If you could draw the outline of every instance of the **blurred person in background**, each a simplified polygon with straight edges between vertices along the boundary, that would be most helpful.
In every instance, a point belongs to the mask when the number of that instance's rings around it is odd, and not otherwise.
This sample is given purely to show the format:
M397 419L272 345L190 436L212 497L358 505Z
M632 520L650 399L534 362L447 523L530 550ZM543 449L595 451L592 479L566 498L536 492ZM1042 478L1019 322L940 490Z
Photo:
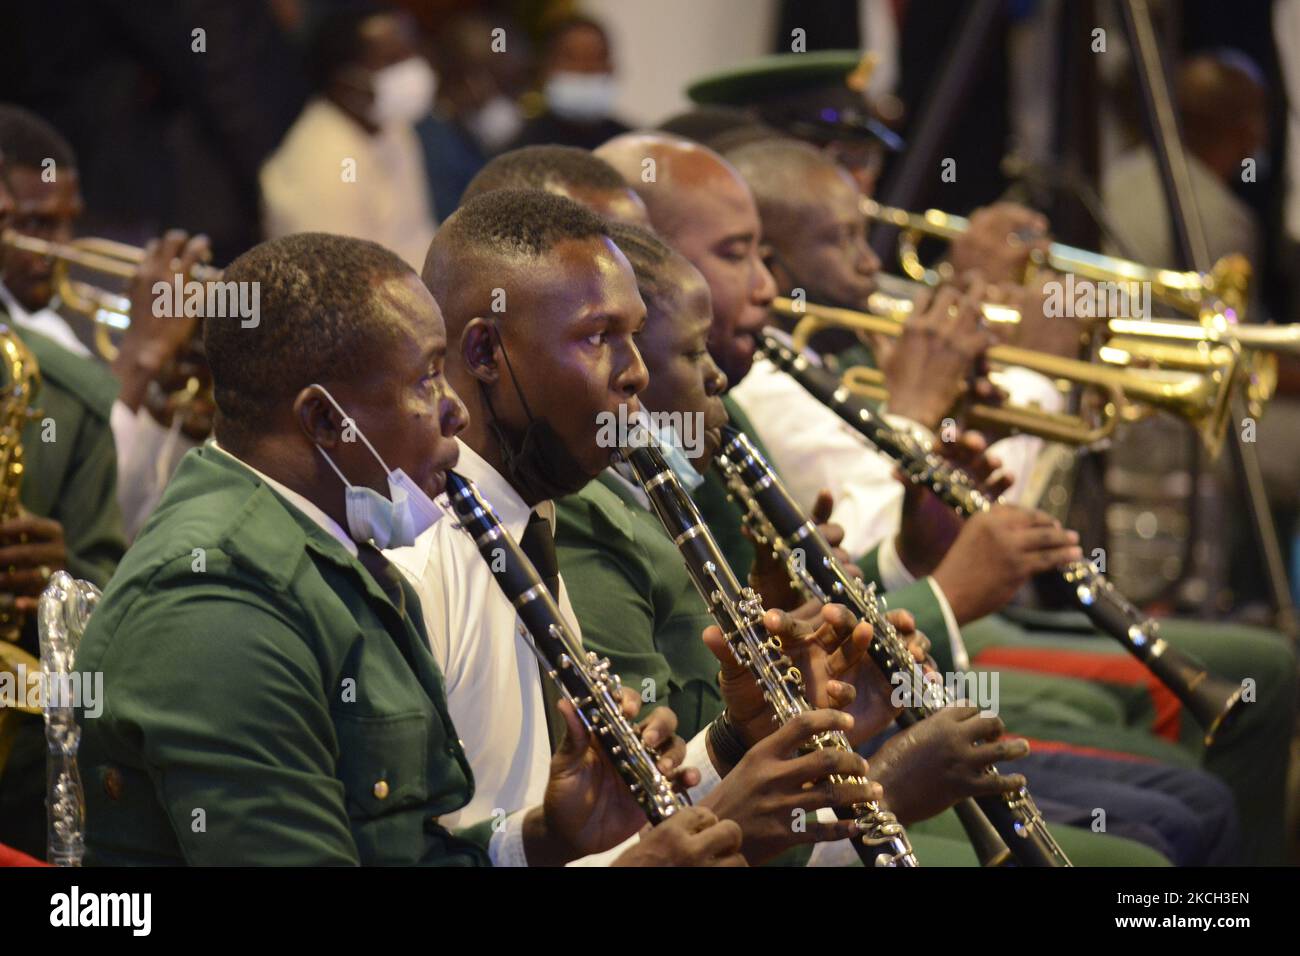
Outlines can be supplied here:
M175 272L188 273L191 264L210 257L209 239L176 230L147 244L144 259L130 287L131 327L120 339L112 366L116 389L62 313L66 310L58 295L55 259L27 252L5 250L0 303L16 326L45 336L78 359L65 363L88 381L105 383L95 394L107 403L117 466L117 497L128 541L147 519L183 454L206 438L211 424L211 390L201 387L208 375L196 336L199 319L154 315L153 284L172 281ZM43 119L19 107L0 103L0 147L15 208L9 227L19 234L63 244L72 239L84 207L76 156L63 136Z
M4 494L18 499L7 503L0 524L0 672L12 682L14 674L39 672L39 647L35 613L38 596L56 572L64 570L104 587L125 550L120 512L116 502L116 467L113 437L108 423L115 387L109 374L93 361L76 354L29 326L14 322L0 304L0 323L25 347L24 374L31 376L31 394L24 398L4 397L6 442L13 444L5 456ZM9 706L13 699L0 694L0 842L28 855L44 858L46 837L46 744L41 713ZM4 162L0 158L0 231L9 226L15 206ZM4 269L5 247L0 245L0 269ZM5 377L18 377L18 369L10 366ZM20 460L13 457L17 448L24 450Z
M497 153L520 133L523 121L518 99L525 87L531 52L525 33L504 17L458 16L435 30L430 51L440 77L434 111L415 126L423 147L434 208L447 215L459 205L464 190L489 157Z
M618 89L610 40L604 27L594 19L577 15L561 20L550 29L543 43L541 54L541 83L545 106L541 114L527 121L510 148L542 144L557 144L593 149L615 136L628 130L628 126L613 116Z
M73 226L84 209L79 173L71 146L62 135L30 111L7 104L0 104L0 151L5 157L8 186L15 205L8 227L19 234L64 244L73 238ZM90 357L91 352L61 313L62 304L57 293L54 261L41 255L11 249L5 256L0 292L0 301L15 325L41 333L82 357Z
M300 110L305 95L298 58L269 2L230 3L225 0L170 0L166 3L140 3L135 0L44 0L0 6L0 86L4 99L29 108L64 132L77 153L86 209L82 232L141 244L170 225L210 236L215 262L228 262L259 239L258 170Z
M437 77L418 49L413 23L406 15L366 5L326 14L309 32L306 63L314 94L275 153L262 166L260 179L263 197L264 229L268 239L311 230L369 239L395 251L412 266L419 269L435 228L421 147L413 125L431 112Z
M1212 260L1231 253L1242 253L1257 269L1260 265L1260 227L1252 210L1232 190L1232 184L1247 175L1244 160L1256 161L1267 142L1267 93L1263 75L1251 60L1236 51L1199 54L1186 60L1177 71L1176 92L1193 191ZM1103 190L1106 208L1129 254L1141 262L1162 267L1175 267L1178 263L1156 159L1149 146L1141 145L1118 159L1106 173Z

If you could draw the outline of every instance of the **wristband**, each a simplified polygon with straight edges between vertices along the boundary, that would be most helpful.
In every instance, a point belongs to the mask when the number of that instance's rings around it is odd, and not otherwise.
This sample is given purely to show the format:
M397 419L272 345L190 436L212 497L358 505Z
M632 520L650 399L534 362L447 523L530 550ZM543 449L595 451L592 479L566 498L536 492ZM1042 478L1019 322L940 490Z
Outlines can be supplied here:
M733 767L742 760L748 749L731 719L726 709L710 724L707 735L707 740L717 759L725 765Z

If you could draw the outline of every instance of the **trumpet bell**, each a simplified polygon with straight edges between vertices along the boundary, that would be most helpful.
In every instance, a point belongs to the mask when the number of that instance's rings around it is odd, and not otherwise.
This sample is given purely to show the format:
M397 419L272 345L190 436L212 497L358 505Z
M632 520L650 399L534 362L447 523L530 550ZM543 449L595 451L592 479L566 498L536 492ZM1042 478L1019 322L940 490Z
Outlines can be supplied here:
M76 239L66 243L58 243L8 230L0 237L0 244L11 249L51 259L54 264L53 282L58 295L70 309L89 318L95 325L95 348L105 360L110 362L117 357L117 348L112 338L112 332L126 330L130 321L130 299L123 293L126 285L139 271L145 253L140 248L112 240L90 237ZM192 269L191 276L199 282L219 281L222 270L200 264ZM87 281L73 276L73 268L95 280ZM107 287L103 282L105 278L115 280L116 289Z
M1090 389L1089 415L1063 414L1031 406L972 404L965 412L973 425L1018 431L1074 445L1094 446L1106 440L1121 422L1135 420L1160 409L1189 421L1212 456L1220 452L1229 422L1231 390L1241 369L1237 351L1227 346L1209 348L1204 345L1167 342L1150 347L1139 341L1122 342L1108 353L1109 362L1092 363L1010 346L994 346L985 352L986 359L995 366L1017 366L1036 371L1069 387L1076 385ZM773 312L798 320L792 335L796 350L804 348L816 331L834 327L897 338L903 327L896 310L884 315L810 304L780 297L772 303ZM856 366L844 371L844 384L856 394L874 401L887 401L888 393L880 370Z

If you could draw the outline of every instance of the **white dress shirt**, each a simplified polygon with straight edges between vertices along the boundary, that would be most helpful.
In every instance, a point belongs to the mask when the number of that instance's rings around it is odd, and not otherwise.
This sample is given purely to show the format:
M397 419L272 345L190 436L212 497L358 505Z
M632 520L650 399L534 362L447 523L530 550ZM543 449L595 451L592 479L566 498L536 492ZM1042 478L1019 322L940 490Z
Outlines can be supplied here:
M1140 262L1163 268L1173 268L1178 260L1156 157L1149 147L1142 146L1118 158L1106 171L1102 189L1105 206L1128 254ZM1253 211L1196 156L1189 152L1186 158L1192 197L1198 209L1211 261L1232 253L1243 254L1258 272L1260 265L1260 228ZM1104 251L1117 252L1112 244L1104 243Z
M318 98L308 103L275 152L262 166L260 180L264 206L264 229L268 239L305 231L328 232L371 240L396 252L416 270L421 270L435 227L421 145L413 129L405 125L388 126L372 135L329 100Z
M0 282L0 299L13 322L20 327L34 331L44 335L76 354L86 358L92 357L92 353L78 337L68 322L57 310L57 299L52 300L46 307L34 313L28 311L13 295L4 284Z
M539 665L516 609L502 592L472 538L448 517L417 538L414 546L384 552L408 577L420 600L431 647L446 682L448 707L474 775L475 793L469 805L440 819L451 829L488 818L506 819L508 828L522 817L517 810L541 804L549 776L551 754ZM519 541L534 509L555 528L555 508L549 500L530 509L505 478L463 441L456 471L474 482L515 541ZM704 731L688 743L686 764L700 769L701 783L689 792L693 801L708 793L719 779L707 756ZM581 632L561 574L558 603L562 616L580 641ZM614 849L577 861L576 865L607 865L638 838L634 837ZM520 841L513 833L501 846L516 864L523 865Z
M729 393L749 418L796 501L809 507L821 489L829 489L835 498L832 519L844 528L843 549L854 555L863 555L879 544L879 569L885 590L896 590L915 581L898 556L895 539L901 525L904 488L894 476L895 464L842 419L766 358L758 357L747 375ZM1024 369L1008 369L996 372L994 380L1019 402L1033 402L1051 411L1059 411L1064 401L1051 383L1042 376ZM1032 471L1043 442L1032 436L1015 436L992 444L990 453L1002 459L1005 470L1027 477ZM970 665L955 616L940 588L928 579L943 614L957 668L965 669ZM914 421L887 415L889 422L897 427L925 430Z
M387 551L386 556L409 577L419 597L433 654L444 676L449 710L474 773L475 795L466 807L442 819L449 829L538 804L543 798L551 755L539 665L516 609L503 593L471 537L448 516L416 539L415 546ZM462 441L457 472L474 481L514 540L520 540L532 511L503 477ZM576 636L581 634L561 577L558 607ZM534 509L555 528L554 504L545 501Z

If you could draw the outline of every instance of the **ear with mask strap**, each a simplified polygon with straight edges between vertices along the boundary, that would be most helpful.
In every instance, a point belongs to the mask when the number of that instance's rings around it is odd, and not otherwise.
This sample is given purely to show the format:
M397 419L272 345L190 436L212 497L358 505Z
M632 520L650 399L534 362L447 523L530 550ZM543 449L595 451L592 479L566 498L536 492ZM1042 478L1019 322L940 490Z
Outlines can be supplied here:
M492 324L493 335L500 348L517 395L529 422L517 446L500 423L485 383L478 383L489 413L488 425L499 445L505 477L522 496L535 502L560 498L581 490L591 479L585 468L571 453L562 438L546 420L534 417L515 374L499 330Z
M387 498L368 486L352 484L327 452L318 444L314 445L345 486L345 504L349 535L359 543L372 542L380 549L411 546L420 534L427 530L443 516L444 512L402 469L390 470L382 457L351 418L323 385L314 385L343 418L344 429L351 428L385 470L390 494Z

